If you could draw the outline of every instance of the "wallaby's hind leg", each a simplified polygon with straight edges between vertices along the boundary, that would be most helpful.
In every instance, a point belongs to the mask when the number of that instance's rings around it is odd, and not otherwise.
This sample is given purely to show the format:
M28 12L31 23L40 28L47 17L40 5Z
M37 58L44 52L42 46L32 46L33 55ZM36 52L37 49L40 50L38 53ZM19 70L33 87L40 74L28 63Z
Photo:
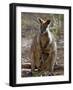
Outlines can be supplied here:
M39 71L40 67L40 54L38 53L32 53L32 57L31 64L31 71L34 72L35 70L35 66Z
M56 63L56 59L57 55L56 57L57 53L55 52L53 52L52 56L51 54L51 58L50 69L50 75L54 75L54 67Z

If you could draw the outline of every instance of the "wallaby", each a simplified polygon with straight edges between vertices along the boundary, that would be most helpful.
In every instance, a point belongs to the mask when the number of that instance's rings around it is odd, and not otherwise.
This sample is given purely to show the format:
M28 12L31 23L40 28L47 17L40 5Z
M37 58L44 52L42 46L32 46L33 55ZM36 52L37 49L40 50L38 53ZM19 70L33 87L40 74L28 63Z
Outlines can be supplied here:
M57 47L55 38L52 33L51 31L50 33L49 26L51 21L49 20L44 21L43 19L39 18L38 21L39 19L40 27L40 33L34 37L31 47L31 69L33 73L35 71L35 67L39 70L37 71L41 70L39 71L43 71L43 73L49 72L46 74L49 75L53 75L54 66L56 61L57 53Z

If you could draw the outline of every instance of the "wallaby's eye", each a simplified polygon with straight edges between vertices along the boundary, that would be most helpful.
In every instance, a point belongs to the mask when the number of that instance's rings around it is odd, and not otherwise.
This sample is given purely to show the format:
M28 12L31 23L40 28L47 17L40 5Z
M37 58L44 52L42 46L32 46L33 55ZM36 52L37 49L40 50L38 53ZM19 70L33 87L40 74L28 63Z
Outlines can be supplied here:
M46 28L44 24L43 23L40 27L41 33L45 32L46 30Z

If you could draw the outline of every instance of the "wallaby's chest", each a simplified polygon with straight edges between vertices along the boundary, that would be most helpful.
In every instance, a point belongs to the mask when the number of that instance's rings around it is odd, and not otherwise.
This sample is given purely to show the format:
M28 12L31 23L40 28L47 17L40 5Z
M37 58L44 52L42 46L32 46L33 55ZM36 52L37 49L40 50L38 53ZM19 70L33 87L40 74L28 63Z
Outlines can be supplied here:
M44 33L46 34L41 34L39 40L40 38L40 46L42 49L46 48L49 43L48 33Z

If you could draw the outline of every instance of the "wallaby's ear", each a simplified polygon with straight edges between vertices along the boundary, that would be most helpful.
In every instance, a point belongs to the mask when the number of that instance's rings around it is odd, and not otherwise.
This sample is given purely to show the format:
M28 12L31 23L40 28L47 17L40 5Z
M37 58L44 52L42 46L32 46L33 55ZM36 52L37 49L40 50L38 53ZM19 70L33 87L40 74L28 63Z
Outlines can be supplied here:
M42 24L45 22L42 18L38 18L39 22Z
M46 25L50 24L51 21L49 20L48 19L45 23Z

